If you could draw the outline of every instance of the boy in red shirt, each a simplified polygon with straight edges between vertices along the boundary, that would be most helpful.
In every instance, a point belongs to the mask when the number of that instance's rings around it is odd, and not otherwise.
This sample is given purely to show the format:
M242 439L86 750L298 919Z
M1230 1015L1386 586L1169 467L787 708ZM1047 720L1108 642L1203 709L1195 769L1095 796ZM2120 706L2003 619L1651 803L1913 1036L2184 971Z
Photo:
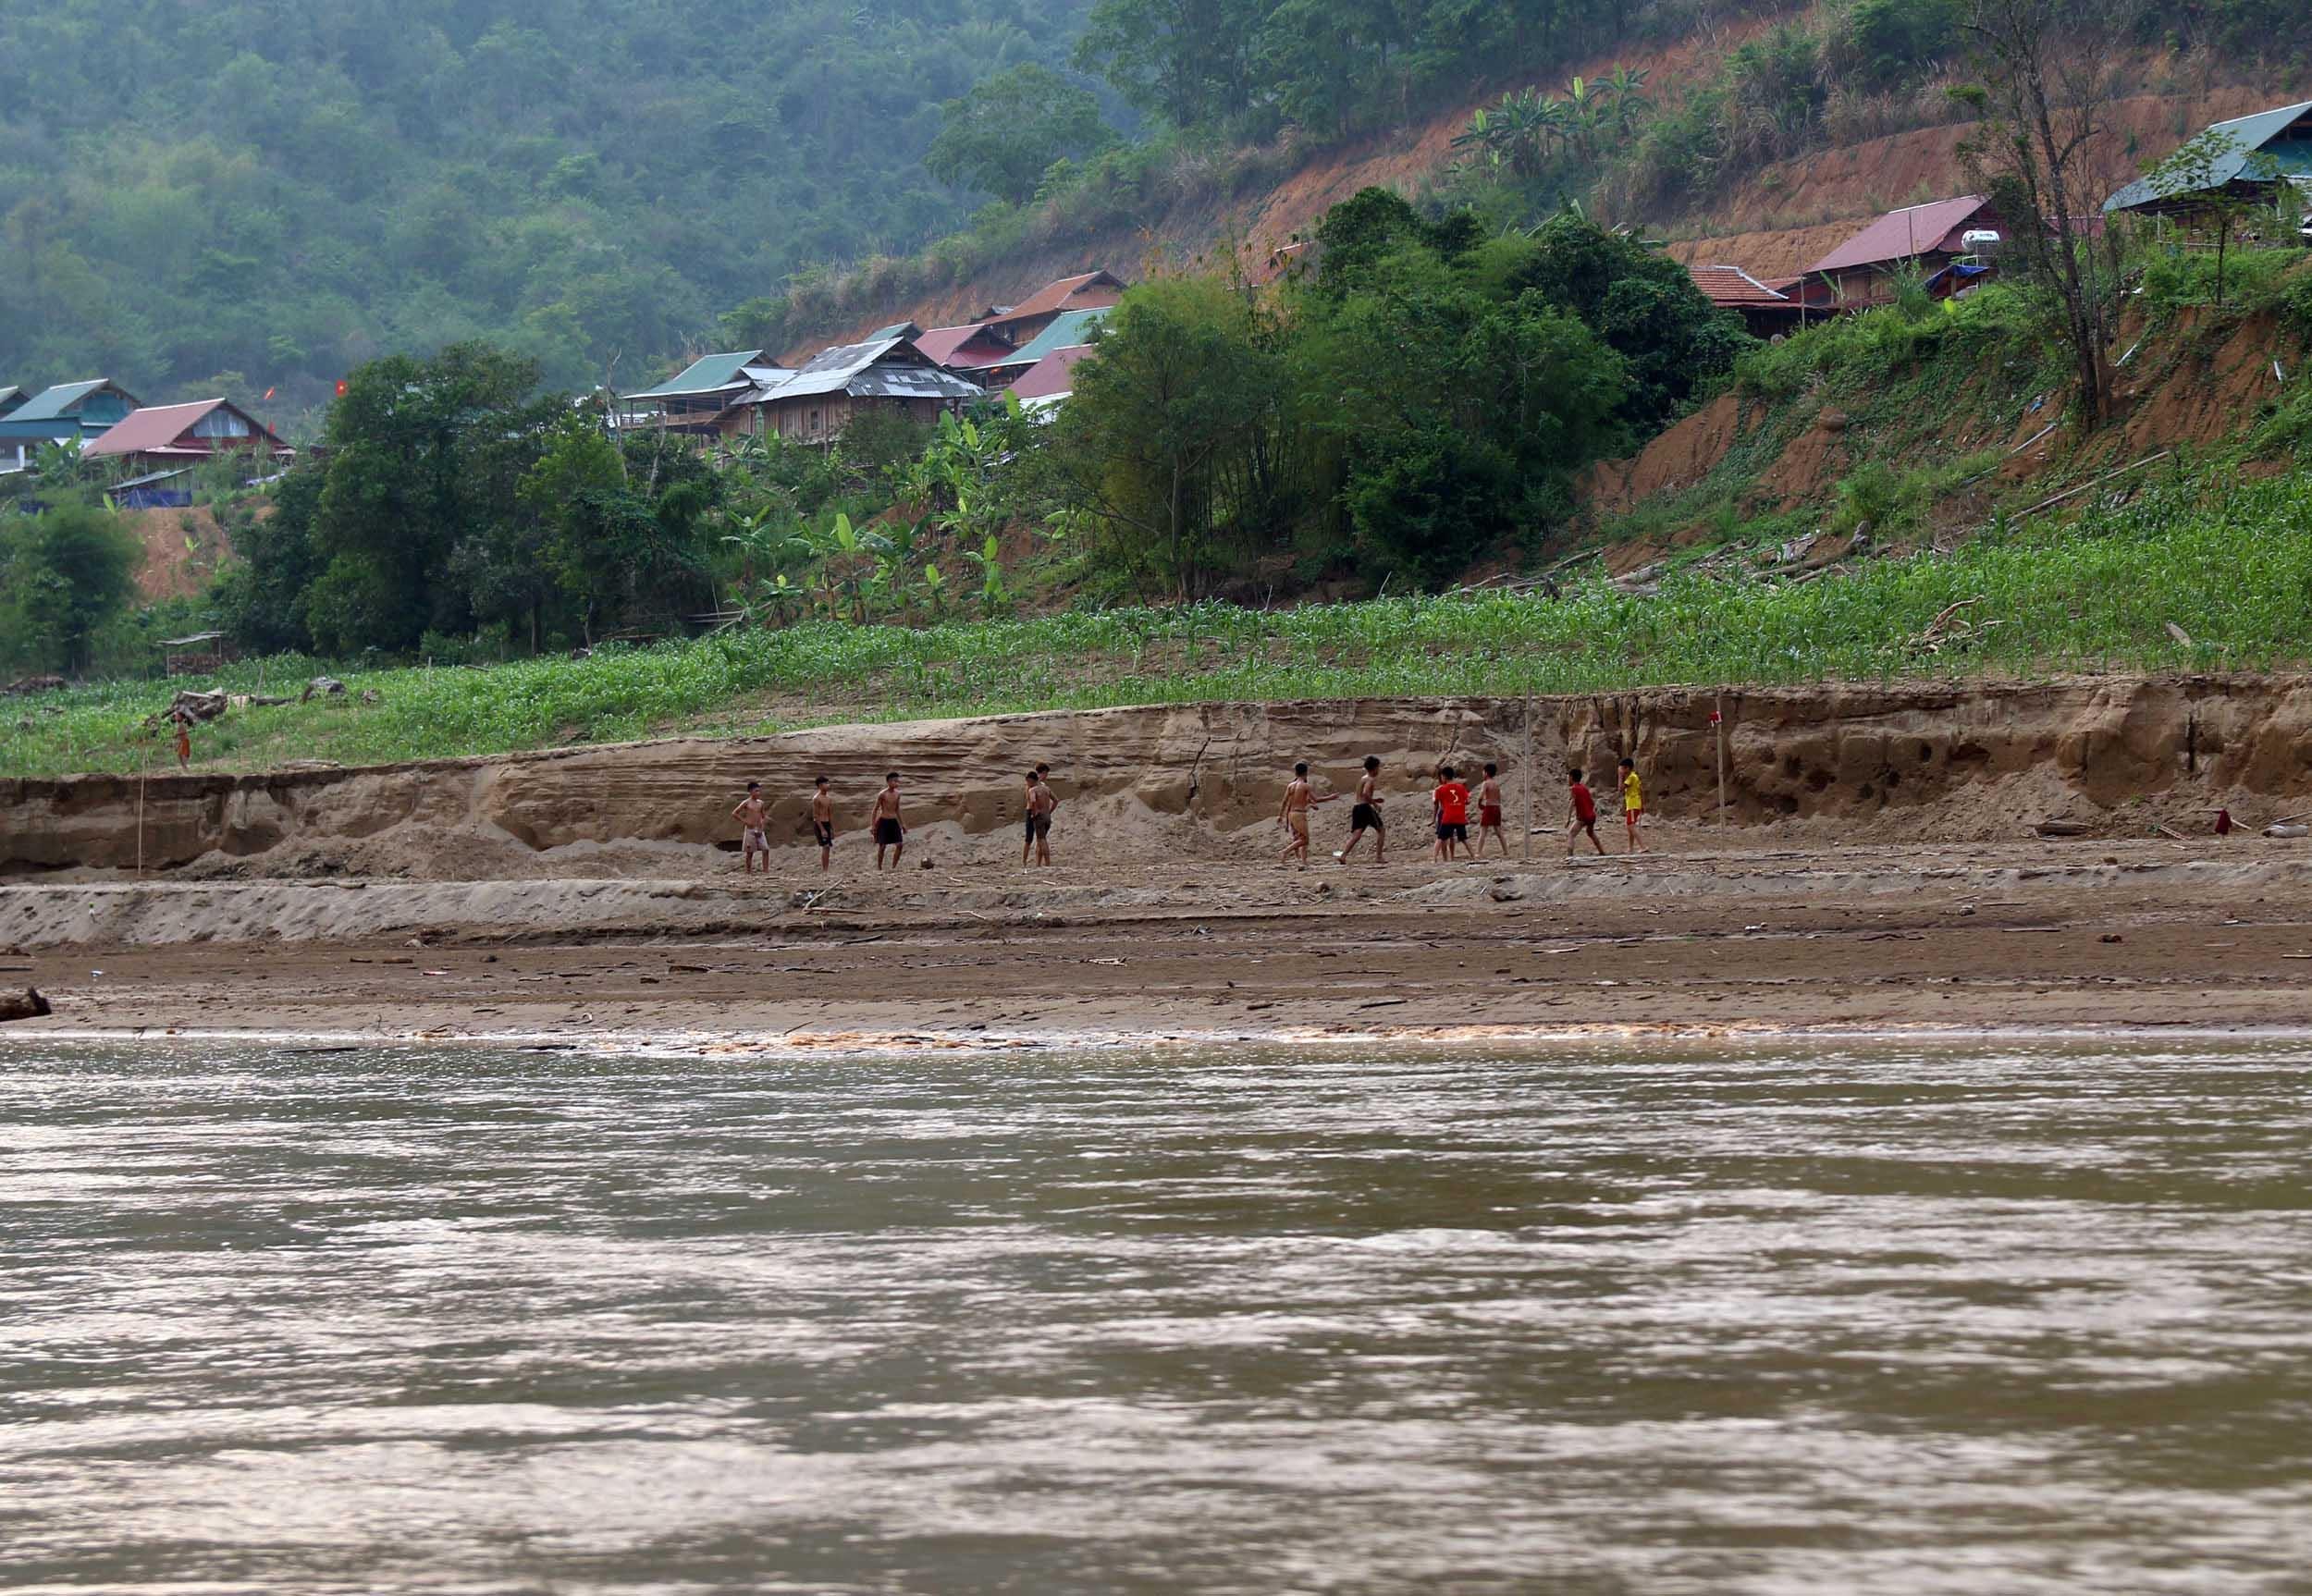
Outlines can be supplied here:
M1454 845L1457 841L1465 853L1468 849L1468 808L1470 797L1469 789L1457 780L1454 768L1448 766L1441 767L1439 783L1433 792L1437 840L1432 855L1442 861L1450 861L1455 857Z
M1576 841L1585 831L1599 855L1606 853L1595 831L1596 811L1593 796L1583 783L1583 772L1577 767L1569 771L1570 822L1568 835L1568 858L1574 857Z

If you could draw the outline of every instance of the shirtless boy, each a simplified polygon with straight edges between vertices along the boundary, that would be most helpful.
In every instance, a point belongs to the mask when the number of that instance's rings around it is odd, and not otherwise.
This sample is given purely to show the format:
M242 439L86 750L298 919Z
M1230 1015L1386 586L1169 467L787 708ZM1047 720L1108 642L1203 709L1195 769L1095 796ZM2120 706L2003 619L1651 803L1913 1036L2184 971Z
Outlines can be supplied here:
M1027 866L1031 848L1036 855L1035 862L1039 866L1048 866L1052 863L1048 840L1053 813L1059 802L1043 779L1043 767L1027 776L1025 808L1025 835L1022 863Z
M1280 825L1287 830L1289 841L1280 854L1280 863L1297 854L1304 869L1308 866L1308 853L1310 836L1310 808L1332 801L1333 797L1316 798L1308 780L1309 767L1306 762L1296 763L1293 780L1286 786L1280 810Z
M1489 835L1499 842L1502 856L1506 858L1508 852L1503 823L1503 796L1495 763L1489 762L1484 765L1484 780L1477 792L1480 826L1476 853L1477 857L1482 858L1486 839Z
M823 775L816 779L815 792L810 809L815 836L820 850L822 873L830 868L831 845L834 838L833 815L829 779Z
M1334 853L1334 857L1344 865L1356 849L1369 829L1375 836L1375 861L1377 865L1385 865L1385 828L1379 807L1383 800L1377 792L1377 778L1381 763L1377 756L1368 755L1363 763L1363 774L1357 790L1351 816L1352 834L1343 850Z
M732 816L742 824L743 873L753 874L755 861L759 853L762 859L764 874L769 871L769 853L766 831L768 808L761 797L759 781L750 781L747 785L747 795L734 810Z
M1570 823L1568 831L1568 856L1569 860L1574 856L1576 841L1585 831L1600 856L1606 853L1596 834L1596 813L1594 798L1583 782L1581 770L1574 767L1568 774L1570 810Z
M886 850L890 851L892 869L897 870L904 849L904 830L900 818L900 778L896 772L887 774L887 786L878 793L872 814L872 824L877 848L875 867L879 872L883 868Z

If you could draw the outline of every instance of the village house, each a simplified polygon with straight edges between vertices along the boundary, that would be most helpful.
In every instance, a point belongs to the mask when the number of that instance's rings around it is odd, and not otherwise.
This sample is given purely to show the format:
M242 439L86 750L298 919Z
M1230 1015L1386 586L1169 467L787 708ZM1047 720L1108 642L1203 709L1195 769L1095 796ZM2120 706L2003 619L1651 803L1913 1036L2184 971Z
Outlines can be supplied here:
M990 387L1007 387L1049 356L1061 350L1088 345L1110 312L1103 308L1069 311L1051 319L1036 337L1006 357L991 362L972 375Z
M1079 344L1053 350L1004 389L1020 400L1023 409L1031 412L1049 409L1064 401L1073 393L1075 367L1096 351L1090 344Z
M1912 206L1885 214L1808 267L1802 276L1810 282L1826 287L1837 307L1851 309L1892 301L1898 274L1911 269L1930 276L1959 257L1997 246L2004 232L1986 195L1972 195Z
M1715 307L1735 313L1752 335L1765 340L1797 330L1808 318L1808 307L1803 301L1735 266L1718 264L1689 265L1688 269L1696 285ZM1820 319L1819 312L1811 319Z
M724 437L776 436L792 441L816 445L832 441L856 416L876 411L899 414L926 423L981 394L979 387L942 369L905 337L892 336L826 349L794 373L740 396L722 414L719 430Z
M2213 124L2197 137L2210 139L2209 159L2195 170L2147 176L2123 187L2104 203L2104 214L2130 213L2174 217L2189 226L2217 192L2246 201L2275 202L2281 185L2288 185L2297 216L2295 242L2306 239L2303 216L2312 205L2312 102L2304 102Z
M927 330L915 339L917 348L941 368L977 381L976 373L1017 352L1014 347L992 332L984 321Z
M228 400L221 399L138 409L83 447L83 456L117 462L137 472L158 473L193 466L228 453L245 454L266 462L289 460L296 452L269 428Z
M0 453L12 450L18 464L26 463L43 443L69 444L77 448L100 436L140 407L140 400L105 378L50 387L0 415Z
M674 376L652 387L621 396L626 409L620 424L628 427L657 427L674 432L710 436L719 431L722 413L744 395L793 374L767 358L765 350L756 350L701 355Z
M0 439L0 474L23 469L28 461L28 452L23 441ZM20 387L0 384L0 421L4 421L28 401L30 397Z
M1065 313L1111 308L1119 302L1126 285L1103 268L1053 281L1019 304L982 319L982 326L1015 350L1022 350Z

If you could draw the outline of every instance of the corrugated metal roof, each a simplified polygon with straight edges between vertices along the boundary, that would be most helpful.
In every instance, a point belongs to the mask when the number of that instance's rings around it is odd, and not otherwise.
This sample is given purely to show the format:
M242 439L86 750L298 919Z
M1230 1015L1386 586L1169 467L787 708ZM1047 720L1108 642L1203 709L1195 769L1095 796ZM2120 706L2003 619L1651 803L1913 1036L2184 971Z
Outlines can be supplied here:
M911 320L877 329L868 335L868 341L887 339L912 339L917 338L923 329Z
M969 398L981 390L935 366L887 361L895 350L914 348L905 339L887 338L833 347L821 350L783 384L742 402L778 401L841 392L865 397Z
M1104 322L1112 312L1108 307L1070 312L1059 316L1037 337L1013 355L990 363L1000 366L1010 367L1031 364L1060 349L1088 343L1094 333Z
M1900 209L1881 216L1807 268L1810 274L1898 263L1937 250L1988 204L1987 196L1971 195Z
M86 445L83 452L92 456L117 456L132 454L206 456L215 452L215 445L205 441L189 444L179 442L203 418L220 409L228 411L251 426L250 446L286 448L282 441L260 422L222 398L166 406L147 407L136 411Z
M1726 309L1745 306L1787 307L1792 303L1787 296L1755 278L1739 267L1720 264L1691 265L1688 268L1697 286L1713 304Z
M2210 165L2208 189L2220 187L2240 177L2251 157L2312 114L2312 100L2212 124L2202 132L2229 132L2233 141L2232 148ZM2156 184L2148 177L2126 185L2104 203L2106 214L2178 196L2186 191L2180 184ZM2312 175L2312 146L2298 148L2293 140L2289 147L2269 153L2284 175Z
M20 387L9 385L0 385L0 415L9 414L16 408L25 402L28 397Z
M108 380L100 378L52 387L39 393L9 416L10 422L24 423L62 419L70 413L71 410L94 393L112 386ZM136 401L123 390L117 390L133 405Z
M682 397L707 394L732 387L742 382L741 368L762 362L765 350L752 350L703 356L672 377L658 386L623 396L629 399Z
M1092 345L1079 344L1055 350L1009 386L1006 390L1022 399L1058 399L1072 392L1074 367L1095 351Z

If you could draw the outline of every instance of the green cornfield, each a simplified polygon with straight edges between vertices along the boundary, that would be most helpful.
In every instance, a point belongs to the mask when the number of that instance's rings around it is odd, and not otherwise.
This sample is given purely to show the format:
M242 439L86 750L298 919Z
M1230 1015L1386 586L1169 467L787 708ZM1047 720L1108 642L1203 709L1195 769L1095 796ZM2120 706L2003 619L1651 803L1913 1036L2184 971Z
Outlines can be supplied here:
M257 770L299 758L361 764L478 755L670 734L751 734L807 725L1143 704L1455 694L1516 694L1848 680L2042 678L2086 669L2198 671L2296 669L2312 661L2312 473L2262 480L2164 481L2066 525L1977 536L1952 552L1869 561L1850 573L1791 585L1746 575L1673 575L1650 597L1622 593L1596 575L1553 597L1498 593L1389 599L1265 612L1223 605L1080 612L919 628L826 622L491 667L338 672L354 691L345 697L236 711L194 731L196 768ZM0 703L0 776L42 776L173 764L162 737L142 729L178 684L120 681ZM279 658L233 666L208 685L238 692L301 685L321 662ZM1966 601L1971 630L1929 651L1918 640L1941 611Z

